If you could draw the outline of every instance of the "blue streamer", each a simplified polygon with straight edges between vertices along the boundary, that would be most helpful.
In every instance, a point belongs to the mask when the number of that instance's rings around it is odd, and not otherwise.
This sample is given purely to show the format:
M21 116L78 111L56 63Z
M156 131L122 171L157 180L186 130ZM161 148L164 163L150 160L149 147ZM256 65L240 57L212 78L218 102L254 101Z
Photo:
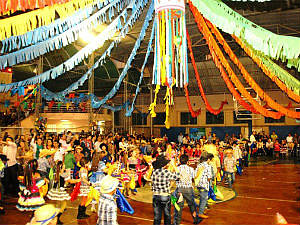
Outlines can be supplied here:
M145 58L142 67L139 81L137 85L136 92L135 90L135 95L131 105L131 108L126 112L125 116L129 117L130 115L131 117L133 110L134 112L134 107L136 99L140 90L140 85L142 81L144 73L144 71L147 61L152 49L152 44L154 36L155 27L156 25L156 21L154 21L152 28L151 35L148 43L147 52L145 56Z
M141 42L145 36L147 27L149 26L149 23L152 18L152 16L154 9L154 1L152 1L145 18L144 23L139 36L135 43L134 47L119 78L118 80L112 89L104 98L99 101L92 99L92 106L93 108L97 108L101 107L104 103L115 95L119 89L123 80L124 79L131 64L140 46Z
M11 66L28 61L32 60L38 57L56 49L60 49L66 46L75 41L79 38L79 34L90 30L93 26L97 26L102 23L107 21L105 15L108 11L113 11L115 8L120 9L115 5L120 4L124 5L128 0L123 1L119 0L115 0L115 1L108 5L103 8L93 15L83 21L60 34L42 42L36 44L8 54L0 56L0 69L4 69L6 67ZM110 21L113 16L109 16ZM30 40L31 35L29 35ZM76 19L73 20L76 21Z
M7 84L0 84L0 92L6 92L15 87L31 85L31 84L42 83L50 79L55 79L59 76L68 71L72 69L76 66L95 50L96 50L100 43L104 43L105 39L112 38L117 30L121 29L121 16L126 22L127 14L127 10L132 7L127 5L127 8L100 34L96 37L96 41L87 45L65 62L43 73L33 77L27 79L23 81ZM106 56L110 56L112 49L116 43L120 42L121 38L122 38L127 34L128 30L128 26L133 26L133 24L141 13L141 10L137 10L143 7L147 2L149 0L135 0L133 5L137 5L136 9L124 26L121 31L117 39L118 40L113 41L105 52L95 64L90 68L86 74L91 74L91 71L98 66L101 62L101 66ZM97 45L94 44L97 40ZM86 80L88 77L86 75Z
M129 19L123 27L120 33L117 38L113 41L107 49L91 68L77 81L72 84L64 90L60 92L56 93L54 93L50 91L43 87L42 90L42 94L44 91L45 95L44 93L45 98L49 100L53 99L58 100L62 98L66 95L80 86L89 78L92 73L93 70L99 66L99 64L102 65L105 60L106 56L110 56L111 51L121 40L128 32L128 27L133 25L135 23L142 11L143 10L139 10L149 1L147 0L141 0L143 1L139 1L131 15ZM94 108L98 108L100 107L96 107Z

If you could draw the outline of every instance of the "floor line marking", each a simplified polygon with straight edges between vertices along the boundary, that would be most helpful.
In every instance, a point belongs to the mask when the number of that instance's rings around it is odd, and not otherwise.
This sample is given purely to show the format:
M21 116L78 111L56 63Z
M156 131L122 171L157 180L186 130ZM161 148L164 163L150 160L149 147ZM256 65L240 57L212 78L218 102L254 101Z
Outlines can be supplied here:
M291 200L277 199L266 198L252 197L238 195L237 198L247 198L252 199L265 200L272 201L287 202L291 202L296 203L299 201Z

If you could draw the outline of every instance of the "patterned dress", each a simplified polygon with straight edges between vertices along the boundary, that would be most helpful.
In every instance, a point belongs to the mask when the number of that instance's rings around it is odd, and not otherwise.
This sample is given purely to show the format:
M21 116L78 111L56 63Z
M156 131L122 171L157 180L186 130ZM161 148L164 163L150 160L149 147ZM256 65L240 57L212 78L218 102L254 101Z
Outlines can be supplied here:
M41 196L39 190L39 188L43 186L45 183L44 179L40 178L36 179L33 179L32 186L29 188L25 188L27 187L23 184L20 184L20 190L18 202L16 206L17 209L21 211L33 211L45 204L45 202L43 198Z
M90 189L89 185L84 182L81 182L80 188L80 192L78 196L88 196L88 194L90 190ZM88 171L85 169L83 169L79 171L79 177L80 179L84 179L88 180Z
M48 192L47 197L51 200L61 201L70 200L71 197L70 196L66 191L62 184L63 184L63 182L56 182L55 184L54 182L53 188ZM64 178L60 176L60 180L64 181L63 180Z

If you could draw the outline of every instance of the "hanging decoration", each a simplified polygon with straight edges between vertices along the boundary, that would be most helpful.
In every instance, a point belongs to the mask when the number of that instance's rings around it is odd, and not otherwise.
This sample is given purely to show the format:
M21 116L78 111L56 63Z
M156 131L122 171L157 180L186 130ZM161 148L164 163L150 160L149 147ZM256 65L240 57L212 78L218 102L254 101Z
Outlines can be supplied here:
M140 32L139 36L136 41L133 49L127 61L125 66L122 71L122 72L119 77L118 80L114 86L108 94L102 99L98 101L96 101L92 99L92 107L94 108L98 108L102 106L106 101L110 99L116 94L120 87L122 82L125 77L130 66L139 48L141 43L145 36L147 27L149 26L149 23L152 18L152 16L154 9L153 1L152 1L150 6L149 7L147 14L144 20L144 23Z
M190 0L190 1L206 19L226 33L233 34L243 40L247 40L250 45L256 50L260 51L274 59L280 59L283 61L288 61L287 67L293 66L300 71L300 38L296 37L279 35L273 33L267 30L248 20L236 12L221 1L217 0Z
M38 57L56 49L59 49L73 42L78 39L81 32L87 32L91 21L97 22L97 20L86 20L89 22L84 21L80 24L67 31L44 42L41 42L35 45L30 46L15 52L0 56L0 69L4 68L8 66L12 66L20 63L32 60ZM76 65L82 61L86 56L91 54L94 51L99 48L103 45L105 41L113 37L116 32L120 30L122 26L121 21L122 17L126 22L127 10L131 7L127 5L127 8L115 19L99 34L95 37L93 42L88 44L79 51L64 63L69 63L68 67ZM104 11L99 15L105 15L105 11Z
M41 117L37 118L36 117L35 125L34 123L35 129L36 131L40 133L44 133L46 131L47 125L47 118Z
M190 100L188 88L188 85L185 85L184 87L185 91L186 99L189 111L190 111L192 117L194 117L194 118L198 116L199 114L200 116L201 111L201 107L197 110L195 111L193 110Z
M233 62L234 62L241 72L241 73L246 81L254 91L258 94L260 98L264 101L273 109L282 114L292 118L300 118L300 112L297 112L286 108L279 104L274 100L265 92L263 90L255 81L252 77L244 67L243 65L236 56L219 31L214 25L209 22L207 24L215 35L218 41L222 44L225 51Z
M199 90L200 90L201 96L205 104L207 110L211 113L215 115L219 114L222 110L225 104L229 104L228 103L227 101L222 101L220 106L218 110L213 109L209 103L204 91L201 81L200 76L198 72L197 65L196 65L193 53L191 41L187 30L186 29L188 47L190 52L190 56L195 74ZM185 89L187 98L188 98L188 88L186 86ZM191 106L189 106L189 108L190 110ZM195 113L192 113L191 111L191 113L195 115ZM186 100L189 101L188 99Z
M275 82L278 87L283 91L292 99L297 102L300 102L300 81L283 69L278 65L275 63L268 57L250 47L244 39L243 41L237 37L233 35L232 36L235 40L242 48L252 59L263 71L271 80Z
M127 111L125 115L125 116L130 117L135 108L135 102L140 90L140 86L143 79L144 71L147 61L152 49L152 44L154 36L154 33L156 25L156 21L154 21L153 24L150 37L148 44L147 50L143 64L141 69L139 81L137 85L134 97L132 101L131 106Z
M225 75L226 71L222 69L224 64L225 69L227 70L230 77L230 78L235 85L239 91L247 100L256 111L266 117L271 117L275 119L278 119L283 115L278 112L269 111L258 103L250 94L244 87L232 69L229 64L215 40L208 28L204 20L204 19L195 6L190 2L189 6L194 16L199 29L201 31L205 38L210 49L211 54L214 61L217 67L220 68L222 76L223 75ZM235 87L231 87L232 89L230 89L231 93L235 93L236 94L237 93L233 91L234 88ZM242 102L239 103L242 105ZM228 83L226 83L227 85L228 87Z
M68 41L75 38L69 35L77 33L75 31L71 32L69 30L75 26L81 29L77 30L83 29L84 25L79 25L83 21L89 21L84 24L86 28L90 28L96 24L106 22L107 19L105 13L108 12L109 20L111 20L111 17L114 13L114 9L120 10L120 4L124 1L120 0L104 0L106 1L100 2L95 6L90 6L80 9L73 14L68 17L64 19L57 18L53 23L48 25L39 27L22 35L14 36L2 40L2 46L1 53L8 52L19 49L45 41L55 36L57 36L63 33L67 35L61 36L60 41L64 44ZM99 9L93 16L89 16L97 9ZM76 39L78 35L74 35Z
M29 12L14 16L6 18L0 20L0 40L14 36L21 35L33 30L39 26L44 26L54 22L57 13L61 19L65 18L75 13L75 11L88 6L97 5L102 0L72 0L68 2L63 4L56 4L52 6L48 6L41 9L34 10Z
M106 50L102 55L86 73L77 81L72 84L64 90L60 92L56 93L54 93L42 86L41 91L42 91L42 95L48 100L54 99L60 101L69 93L74 90L78 89L78 87L83 85L85 81L89 78L92 73L92 71L100 65L102 65L105 60L107 56L110 56L112 50L126 35L129 31L129 27L132 27L139 17L142 11L142 8L147 4L148 0L143 0L145 1L139 1L137 5L134 4L133 11L130 17L126 23L122 28L118 36L114 39ZM127 67L125 72L125 76L126 74L129 68L130 67ZM0 86L0 93L1 91L1 84ZM135 51L134 56L136 53Z
M166 119L165 124L167 128L170 128L168 115L169 110L167 107L174 104L172 87L174 86L183 88L188 82L188 68L187 53L186 34L185 11L185 0L155 0L155 19L156 23L155 32L155 47L154 52L153 79L152 83L158 85L166 86L167 88L165 99L166 100ZM156 114L151 113L152 116Z

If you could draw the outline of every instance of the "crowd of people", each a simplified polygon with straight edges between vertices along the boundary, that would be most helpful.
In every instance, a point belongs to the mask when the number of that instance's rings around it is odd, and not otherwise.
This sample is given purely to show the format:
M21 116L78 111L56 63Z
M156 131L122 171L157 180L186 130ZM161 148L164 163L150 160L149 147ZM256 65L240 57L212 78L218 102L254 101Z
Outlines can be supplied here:
M244 168L248 166L250 157L256 157L261 154L278 157L277 151L284 155L285 142L278 144L278 138L274 131L270 136L254 132L249 140L241 136L227 135L221 141L214 133L196 140L192 139L187 135L179 134L177 142L169 142L167 137L159 138L146 138L144 134L126 135L113 134L101 135L96 132L83 132L75 134L69 131L61 134L51 133L41 133L31 130L30 134L17 136L13 138L6 133L0 142L2 147L0 156L1 198L6 195L18 197L16 204L17 209L23 211L36 211L30 224L36 224L36 215L44 214L42 209L47 208L53 211L52 219L56 218L58 224L62 224L60 217L65 210L68 202L80 198L78 208L77 219L87 219L86 209L90 204L92 213L98 211L98 219L97 224L117 224L117 206L115 200L115 194L117 190L126 197L136 194L140 187L144 187L146 183L150 182L153 194L154 224L160 224L164 213L164 224L181 224L180 223L185 200L188 204L194 224L200 223L203 219L207 219L206 211L209 198L214 199L218 192L217 184L221 184L229 188L233 187L236 173L241 175ZM292 154L298 146L299 137L289 135L286 139L286 149ZM57 211L50 205L43 206L48 199L60 204ZM175 214L172 223L171 204L175 206ZM4 214L4 208L0 205L0 212ZM198 195L194 194L197 189ZM195 203L198 198L199 204Z

